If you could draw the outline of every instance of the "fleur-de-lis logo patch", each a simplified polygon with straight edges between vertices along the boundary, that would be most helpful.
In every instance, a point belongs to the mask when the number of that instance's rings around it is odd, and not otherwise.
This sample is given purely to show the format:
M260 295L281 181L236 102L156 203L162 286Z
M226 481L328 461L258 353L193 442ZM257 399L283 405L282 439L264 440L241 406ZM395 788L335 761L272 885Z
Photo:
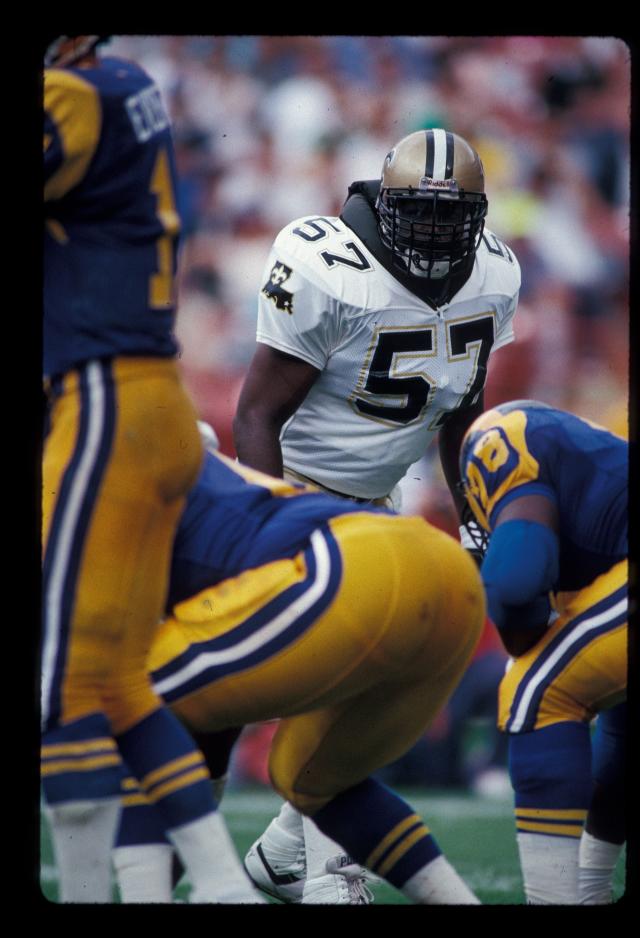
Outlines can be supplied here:
M276 262L272 268L268 279L262 289L262 294L274 302L276 308L285 311L291 315L293 314L293 295L283 288L283 284L287 282L292 273L291 269L281 262Z

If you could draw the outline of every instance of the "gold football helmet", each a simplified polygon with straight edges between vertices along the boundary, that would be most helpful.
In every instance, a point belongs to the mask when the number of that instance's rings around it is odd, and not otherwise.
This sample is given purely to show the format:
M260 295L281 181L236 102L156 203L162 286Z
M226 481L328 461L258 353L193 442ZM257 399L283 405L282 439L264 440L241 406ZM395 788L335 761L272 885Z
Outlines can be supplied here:
M394 146L385 158L376 208L381 239L392 254L394 263L405 273L442 282L450 277L470 271L482 234L488 205L486 197L482 162L474 148L460 136L442 129L429 129L415 132L405 137Z

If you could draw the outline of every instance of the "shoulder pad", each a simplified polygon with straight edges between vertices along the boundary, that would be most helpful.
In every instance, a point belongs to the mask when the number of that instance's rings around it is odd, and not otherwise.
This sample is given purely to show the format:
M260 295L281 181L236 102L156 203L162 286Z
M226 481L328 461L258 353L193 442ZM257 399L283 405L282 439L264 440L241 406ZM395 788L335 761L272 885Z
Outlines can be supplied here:
M337 217L317 216L307 216L296 219L279 232L274 243L273 250L274 254L297 273L332 297L353 305L364 306L370 294L371 285L367 274L379 269L379 265L358 236Z
M516 256L512 249L492 232L485 228L477 254L479 262L484 268L485 283L489 289L514 295L519 291L521 284L521 269Z
M470 507L484 528L488 531L491 512L499 500L509 491L523 484L537 480L539 475L539 463L529 450L526 436L527 414L525 410L515 408L504 412L498 409L490 409L479 416L466 433L461 447L460 470Z

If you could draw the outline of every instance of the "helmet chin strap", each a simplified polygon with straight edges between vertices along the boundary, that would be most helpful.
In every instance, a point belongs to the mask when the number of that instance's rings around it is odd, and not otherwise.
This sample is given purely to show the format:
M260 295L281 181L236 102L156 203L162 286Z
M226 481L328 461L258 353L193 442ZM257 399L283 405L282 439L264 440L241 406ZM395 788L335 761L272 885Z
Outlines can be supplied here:
M443 261L433 262L428 270L422 269L412 258L410 265L410 270L413 275L438 280L447 277L450 271L450 261Z
M451 264L449 260L443 261L435 261L427 268L420 265L423 259L418 252L411 253L407 247L403 252L408 271L413 276L438 280L445 278L449 275L451 268Z

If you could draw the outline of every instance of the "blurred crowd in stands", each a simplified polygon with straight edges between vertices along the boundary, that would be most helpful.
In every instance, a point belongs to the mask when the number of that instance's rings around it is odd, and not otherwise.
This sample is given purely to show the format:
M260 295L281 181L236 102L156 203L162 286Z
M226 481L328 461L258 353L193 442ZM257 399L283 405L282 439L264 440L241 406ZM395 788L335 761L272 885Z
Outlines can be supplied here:
M270 244L280 228L298 216L339 214L351 181L378 178L387 150L404 135L421 128L446 127L469 139L484 160L489 206L487 225L516 252L522 268L522 291L515 323L516 341L491 358L486 405L513 398L536 398L573 411L627 436L629 328L628 252L629 248L630 51L623 41L614 37L524 36L472 37L346 36L116 36L105 52L135 58L158 81L174 125L180 181L177 204L183 220L178 329L185 378L203 419L215 425L224 451L234 456L230 427L245 369L254 351L257 297ZM441 753L436 760L414 754L406 773L429 783L427 765L450 765L434 783L467 785L471 769L459 742L465 707L455 700L425 741ZM455 533L457 525L433 448L409 473L404 485L404 506ZM505 659L497 638L489 632L475 662L488 655L472 688L460 688L469 715L479 714L485 683L490 697ZM258 779L272 728L248 730L237 759L239 776ZM503 748L496 738L489 743L487 763L501 765ZM445 757L442 742L458 726L458 739ZM256 766L249 768L253 744Z

